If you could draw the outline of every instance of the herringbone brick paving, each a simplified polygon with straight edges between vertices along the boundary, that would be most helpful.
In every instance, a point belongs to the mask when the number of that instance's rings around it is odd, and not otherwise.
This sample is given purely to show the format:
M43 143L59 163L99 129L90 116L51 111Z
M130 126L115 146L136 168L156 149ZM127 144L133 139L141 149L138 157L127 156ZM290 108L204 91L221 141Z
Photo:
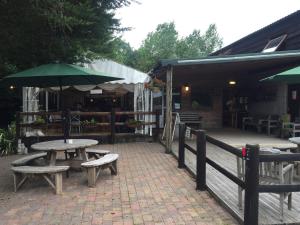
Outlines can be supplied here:
M195 190L195 182L185 171L177 168L177 162L171 155L165 154L162 146L156 143L143 143L134 143L110 145L99 145L98 148L107 149L120 154L118 162L118 176L111 176L109 171L102 171L97 182L96 188L87 188L86 174L82 172L71 172L69 178L63 177L63 195L55 195L47 184L39 180L34 183L26 183L18 193L13 193L12 179L9 167L10 162L21 156L11 156L0 159L0 225L27 224L37 225L46 224L56 225L71 224L90 224L119 225L140 224L151 225L176 224L221 225L238 224L207 192L200 192Z

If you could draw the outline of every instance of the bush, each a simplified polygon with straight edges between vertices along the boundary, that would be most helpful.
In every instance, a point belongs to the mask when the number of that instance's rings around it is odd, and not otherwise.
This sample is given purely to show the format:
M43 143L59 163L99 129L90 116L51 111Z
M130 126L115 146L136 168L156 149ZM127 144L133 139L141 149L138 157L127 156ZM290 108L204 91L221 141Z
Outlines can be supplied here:
M0 129L0 156L7 155L11 154L15 152L17 146L16 145L15 139L16 137L16 128L15 123L11 123L8 127L7 129Z

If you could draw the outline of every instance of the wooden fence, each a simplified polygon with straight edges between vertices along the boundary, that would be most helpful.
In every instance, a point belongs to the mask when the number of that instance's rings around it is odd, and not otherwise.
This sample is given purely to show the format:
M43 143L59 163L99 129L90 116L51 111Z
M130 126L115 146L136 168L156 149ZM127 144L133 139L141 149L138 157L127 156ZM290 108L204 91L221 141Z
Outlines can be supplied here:
M116 135L119 127L127 128L133 130L139 127L143 128L146 126L152 126L153 130L153 139L158 141L159 127L159 111L151 112L116 111L114 109L110 112L80 112L74 111L46 112L18 112L16 118L16 135L17 139L21 138L25 135L21 132L25 129L43 130L48 131L52 129L55 131L55 136L60 137L69 137L74 124L72 123L73 119L77 117L82 119L75 121L77 126L79 126L83 131L76 135L76 137L85 137L88 129L93 129L94 133L100 135L104 133L110 136L111 143L115 142ZM135 120L140 122L128 124L128 121L144 115L148 115L152 117L150 122L139 121L139 119ZM29 120L27 119L31 117L33 122L23 122ZM119 120L123 117L122 121Z
M191 129L192 134L196 135L196 149L185 143L185 139L186 125L183 123L179 123L179 141L178 164L178 168L186 168L185 161L185 149L186 149L196 155L196 189L203 191L207 190L206 179L206 164L208 164L235 183L240 187L245 190L244 215L244 225L258 225L258 211L259 193L273 193L296 192L300 192L300 184L275 184L261 185L259 182L259 162L283 162L281 161L289 162L300 161L300 153L294 153L266 155L259 154L259 145L248 145L242 150L236 148L218 140L205 134L205 131ZM226 151L240 158L244 158L246 163L245 180L241 179L223 167L206 156L206 143L208 142L218 147L222 150Z

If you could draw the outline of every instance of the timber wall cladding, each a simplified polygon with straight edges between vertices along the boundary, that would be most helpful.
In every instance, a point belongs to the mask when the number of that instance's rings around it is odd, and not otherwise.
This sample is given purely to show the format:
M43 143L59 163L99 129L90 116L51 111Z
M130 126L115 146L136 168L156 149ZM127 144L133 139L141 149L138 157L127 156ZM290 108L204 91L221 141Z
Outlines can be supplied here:
M198 112L201 117L202 117L203 123L203 127L204 129L209 128L221 128L222 126L222 112L223 114L222 105L222 90L220 89L221 90L216 90L212 93L210 94L212 99L212 107L208 108L193 109L192 107L191 100L191 92L188 93L190 94L184 94L183 90L182 89L181 96L181 111L185 111Z
M255 102L250 102L249 105L249 113L250 115L261 114L269 115L270 114L281 115L287 113L287 97L288 89L286 84L279 84L273 87L276 88L276 93L274 93L274 98L270 100Z

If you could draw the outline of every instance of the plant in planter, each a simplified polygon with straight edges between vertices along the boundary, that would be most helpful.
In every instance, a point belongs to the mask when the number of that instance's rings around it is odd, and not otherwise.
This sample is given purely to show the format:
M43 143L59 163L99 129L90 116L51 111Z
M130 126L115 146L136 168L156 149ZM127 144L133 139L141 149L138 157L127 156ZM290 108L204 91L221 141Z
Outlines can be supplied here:
M138 120L132 119L130 119L126 121L126 126L130 127L131 128L141 128L143 124L143 122Z
M46 123L45 119L44 119L41 117L37 117L37 119L31 124L36 125L42 125Z
M87 126L96 126L97 125L97 121L93 118L90 120L86 120L82 121L82 125Z
M156 93L161 91L164 88L165 84L162 80L155 78L153 78L149 83L145 83L144 87L145 85L145 89L146 88Z
M15 152L16 150L16 144L15 140L16 136L16 128L15 123L10 124L7 129L0 129L0 156L11 154Z

